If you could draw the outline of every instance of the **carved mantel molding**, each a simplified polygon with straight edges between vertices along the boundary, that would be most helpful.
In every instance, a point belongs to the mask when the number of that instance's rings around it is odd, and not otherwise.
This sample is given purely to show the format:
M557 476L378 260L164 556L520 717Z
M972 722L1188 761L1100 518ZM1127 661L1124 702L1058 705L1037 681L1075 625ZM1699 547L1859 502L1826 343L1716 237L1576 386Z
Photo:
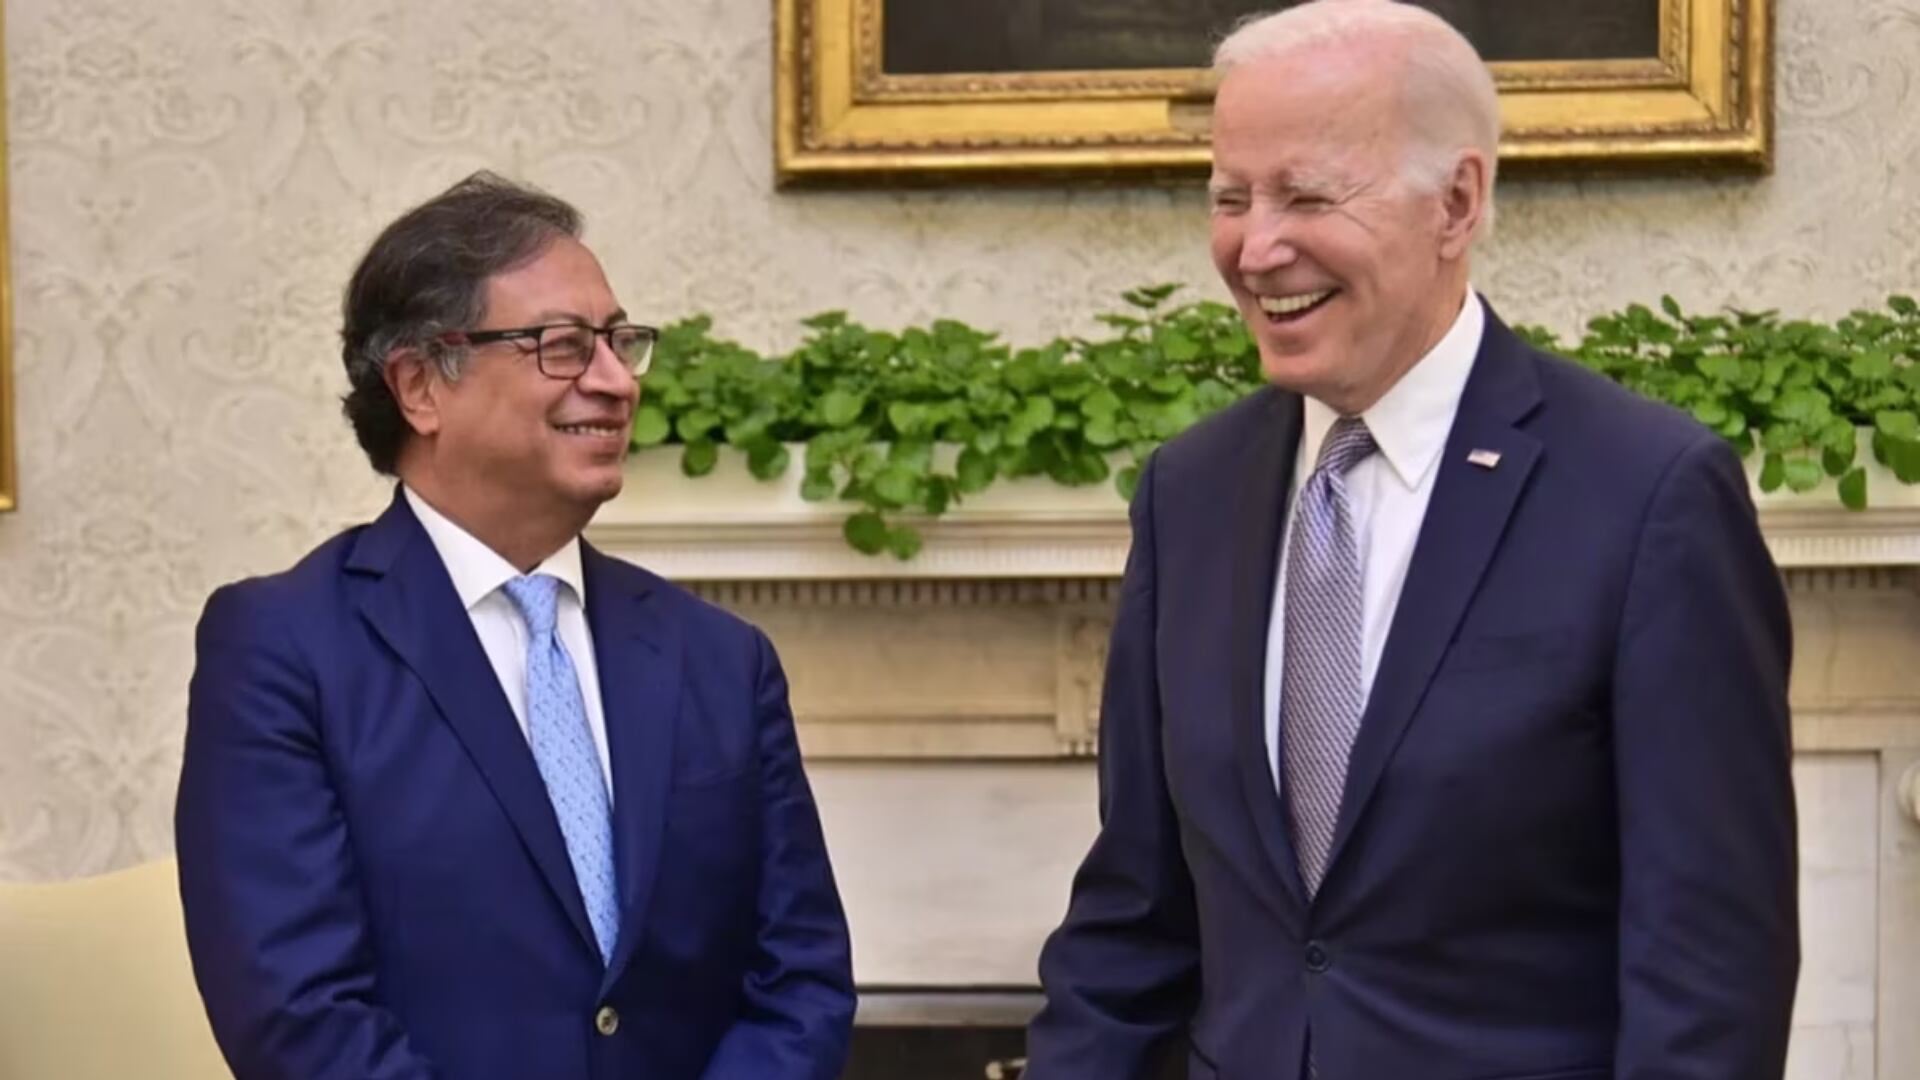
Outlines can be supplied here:
M862 555L848 548L840 532L847 507L807 502L799 497L797 470L771 483L752 479L738 454L725 455L714 475L692 481L678 474L678 453L655 451L635 456L624 493L604 507L587 532L594 543L681 582L876 579L1042 579L1119 577L1130 542L1125 507L1110 484L1068 490L1043 479L999 484L937 521L922 524L925 547L914 560ZM1908 487L1876 467L1869 470L1872 508L1858 512L1843 509L1832 492L1755 494L1769 547L1783 569L1920 566L1920 487Z

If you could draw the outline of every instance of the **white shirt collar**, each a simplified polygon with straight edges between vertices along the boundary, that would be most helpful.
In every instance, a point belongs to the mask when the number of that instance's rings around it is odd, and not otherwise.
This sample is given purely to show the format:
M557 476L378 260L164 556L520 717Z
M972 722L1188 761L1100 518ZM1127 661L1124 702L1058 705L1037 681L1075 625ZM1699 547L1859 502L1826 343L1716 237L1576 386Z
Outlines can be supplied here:
M403 493L446 567L464 609L469 611L508 581L520 576L519 571L490 547L434 508L403 483ZM579 541L577 536L540 564L532 573L553 575L566 585L584 609L584 581Z
M1446 334L1371 407L1361 414L1381 453L1401 483L1410 490L1418 488L1441 455L1484 333L1485 313L1476 293L1469 287L1459 314ZM1304 402L1302 457L1309 467L1317 460L1320 448L1339 413L1309 396Z

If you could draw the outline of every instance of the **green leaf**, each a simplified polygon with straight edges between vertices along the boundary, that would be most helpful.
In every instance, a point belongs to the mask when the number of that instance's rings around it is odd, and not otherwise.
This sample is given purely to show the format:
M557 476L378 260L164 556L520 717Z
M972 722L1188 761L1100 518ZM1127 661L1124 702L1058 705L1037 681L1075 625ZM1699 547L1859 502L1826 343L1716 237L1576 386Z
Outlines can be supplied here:
M953 479L943 476L928 476L923 483L919 507L920 511L928 516L937 517L944 514L954 500L956 484Z
M1784 469L1786 487L1793 491L1802 493L1811 491L1818 486L1823 476L1823 472L1820 463L1808 458L1794 458L1786 461Z
M748 449L748 465L750 473L761 481L773 480L784 474L790 462L790 453L784 445L773 442L761 442L753 445Z
M656 405L644 404L635 412L630 438L633 445L637 447L655 446L663 443L671 433L671 424L665 412Z
M1888 298L1888 307L1903 317L1911 318L1920 312L1920 307L1913 298L1902 295L1893 295Z
M931 468L933 445L930 440L918 439L903 439L893 443L888 453L888 463L918 474L924 474Z
M984 490L992 483L997 471L993 456L972 446L962 449L956 464L956 475L959 491L964 494L972 494Z
M807 440L805 459L806 467L810 470L821 469L848 459L864 440L859 428L820 431Z
M909 402L896 402L889 406L887 410L889 421L897 432L904 436L913 436L925 433L931 426L931 411L927 406Z
M1179 286L1172 284L1164 284L1156 286L1133 289L1123 293L1123 300L1132 306L1146 310L1151 310L1157 307L1175 291Z
M1736 357L1716 354L1700 357L1696 362L1697 368L1702 375L1719 382L1738 385L1745 380L1750 381L1750 375L1746 366Z
M879 448L868 445L860 448L853 458L851 464L851 470L855 480L864 483L871 483L887 465L886 455Z
M1074 485L1083 486L1095 484L1105 480L1111 473L1103 455L1089 450L1081 450L1063 456L1065 482Z
M1702 424L1717 429L1726 422L1730 414L1725 405L1717 401L1703 401L1694 405L1691 410L1692 415Z
M1920 440L1920 415L1908 410L1884 410L1875 414L1875 428L1877 432L1891 439Z
M1660 299L1660 306L1665 313L1676 321L1684 318L1682 311L1677 302L1671 295L1662 295Z
M837 493L837 487L829 470L809 470L802 482L801 491L802 499L813 502L833 500Z
M1089 418L1103 418L1110 419L1118 415L1122 408L1122 400L1110 389L1102 387L1090 393L1082 402L1080 408L1083 414Z
M1758 486L1762 492L1770 493L1778 490L1784 482L1785 464L1783 455L1776 451L1770 451L1764 456L1763 465L1758 480Z
M1170 360L1177 362L1191 361L1200 355L1200 347L1192 339L1176 330L1168 330L1161 337L1160 343L1163 354Z
M1130 503L1136 493L1141 473L1141 465L1127 465L1117 472L1115 478L1116 489L1122 498Z
M1804 446L1806 441L1803 432L1797 425L1785 424L1774 424L1765 428L1761 434L1762 446L1769 451L1783 453L1800 449Z
M1848 509L1857 511L1866 509L1868 504L1867 497L1867 479L1864 467L1855 467L1847 472L1839 481L1839 494L1843 503Z
M1158 431L1163 437L1170 438L1180 433L1197 421L1199 417L1197 405L1190 396L1177 398L1169 402L1159 421Z
M888 526L878 513L870 511L862 511L849 516L843 525L843 534L848 543L856 550L864 554L875 555L887 547L890 533Z
M1850 373L1854 379L1862 381L1880 381L1893 377L1895 366L1891 355L1883 350L1870 350L1851 357Z
M918 531L908 526L898 526L889 531L885 539L885 546L896 558L903 561L911 559L922 549L922 538Z
M1090 445L1103 449L1115 446L1122 440L1117 426L1111 418L1093 418L1088 421L1082 433Z
M820 400L821 419L831 427L845 427L853 423L865 409L866 398L837 387L828 391Z
M1774 402L1771 409L1772 414L1781 419L1791 421L1808 421L1825 414L1829 410L1830 400L1827 395L1817 390L1803 388L1784 391Z
M676 423L675 428L680 440L689 444L705 440L714 429L720 425L721 421L719 414L710 409L697 408L681 415Z
M919 501L922 475L904 466L890 464L873 481L873 492L888 505L903 507Z
M750 415L738 417L728 420L724 426L724 442L737 447L746 447L757 442L769 441L764 434L773 417L764 412L757 411Z
M682 456L681 467L684 475L691 478L698 478L711 473L717 464L718 452L716 444L709 441L688 442Z
M1912 440L1887 438L1880 445L1884 446L1886 461L1898 480L1904 484L1920 483L1920 443Z

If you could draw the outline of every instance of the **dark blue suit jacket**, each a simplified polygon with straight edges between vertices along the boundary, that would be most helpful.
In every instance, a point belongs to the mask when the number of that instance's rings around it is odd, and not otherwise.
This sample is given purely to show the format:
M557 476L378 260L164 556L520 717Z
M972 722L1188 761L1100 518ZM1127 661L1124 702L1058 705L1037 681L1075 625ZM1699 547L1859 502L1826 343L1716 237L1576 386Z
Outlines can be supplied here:
M1798 959L1794 810L1787 692L1790 634L1783 587L1761 539L1737 456L1713 433L1568 362L1533 351L1491 316L1450 435L1352 756L1327 877L1308 902L1264 745L1261 689L1269 614L1302 408L1297 396L1266 389L1168 444L1151 460L1133 505L1134 541L1111 647L1101 735L1102 829L1074 884L1070 910L1040 960L1049 1002L1030 1031L1031 1080L1127 1080L1159 1051L1186 1052L1194 1078L1298 1078L1309 1031L1321 1080L1761 1079L1782 1074ZM1480 448L1501 455L1491 470L1467 461Z
M484 1080L832 1078L842 1067L854 1008L848 934L797 746L782 672L769 642L753 627L638 568L583 547L586 602L602 691L614 788L614 839L623 916L616 954L603 966L552 809L528 746L434 546L402 498L374 523L332 539L288 572L224 587L211 597L199 627L176 825L181 887L195 971L217 1039L240 1080Z

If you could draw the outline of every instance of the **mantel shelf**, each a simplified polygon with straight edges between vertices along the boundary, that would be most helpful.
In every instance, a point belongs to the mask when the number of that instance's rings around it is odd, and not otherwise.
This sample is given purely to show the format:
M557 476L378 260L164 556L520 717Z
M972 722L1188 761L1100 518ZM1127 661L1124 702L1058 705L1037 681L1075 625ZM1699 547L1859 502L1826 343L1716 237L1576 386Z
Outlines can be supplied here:
M806 502L799 496L797 466L780 479L761 483L747 473L742 456L725 452L714 475L694 480L679 474L679 453L654 451L634 456L623 494L603 507L586 534L595 544L677 581L724 581L848 579L976 579L1114 577L1122 572L1129 544L1126 509L1110 482L1071 490L1041 479L998 484L936 521L920 522L924 548L913 560L863 555L849 548L840 533L847 506ZM1920 566L1920 486L1904 486L1884 470L1869 466L1870 509L1858 512L1843 509L1829 485L1808 494L1755 494L1768 546L1782 568Z

